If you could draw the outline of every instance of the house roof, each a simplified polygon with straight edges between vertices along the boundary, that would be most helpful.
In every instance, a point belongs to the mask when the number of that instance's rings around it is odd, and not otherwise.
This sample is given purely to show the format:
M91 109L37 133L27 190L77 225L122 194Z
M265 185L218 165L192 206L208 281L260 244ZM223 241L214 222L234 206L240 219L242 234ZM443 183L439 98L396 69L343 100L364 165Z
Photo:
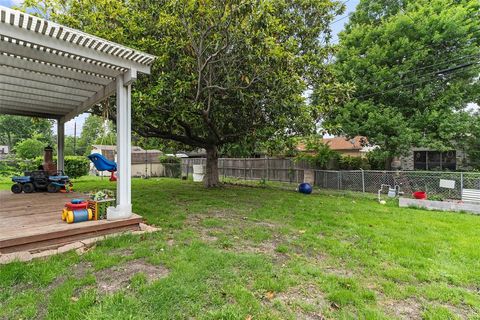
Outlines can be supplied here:
M131 147L132 151L130 152L135 153L163 153L159 150L153 149L149 150L145 150L142 148L138 146L133 146ZM91 146L95 149L109 151L114 151L117 149L116 145L93 145Z
M93 148L101 150L116 150L116 146L114 145L92 145Z
M360 150L362 149L366 142L366 138L361 136L357 136L352 139L348 139L345 137L323 138L323 143L328 144L332 150Z
M150 55L65 26L12 9L0 6L0 113L59 119L64 122L87 110L93 105L116 92L116 77L124 74L129 81L134 81L137 72L148 74L155 57Z
M338 151L358 150L358 151L362 150L367 142L367 138L362 136L357 136L352 139L348 139L345 137L341 136L339 137L327 138L323 138L322 141L325 144L329 145L330 149ZM297 146L297 151L307 151L305 142L300 142Z

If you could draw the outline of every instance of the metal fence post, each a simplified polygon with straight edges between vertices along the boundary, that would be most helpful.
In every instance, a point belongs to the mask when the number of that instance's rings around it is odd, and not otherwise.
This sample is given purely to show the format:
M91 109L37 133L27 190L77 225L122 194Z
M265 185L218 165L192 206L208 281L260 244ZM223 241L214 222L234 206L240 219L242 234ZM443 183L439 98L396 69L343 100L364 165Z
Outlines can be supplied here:
M339 171L337 171L337 189L340 190L340 180L341 172Z
M268 175L267 171L268 173L267 168L267 158L264 158L264 170L263 177L266 182L268 180L267 175Z
M225 161L226 160L222 159L222 165L223 177L224 181L226 177L225 168Z
M247 176L247 168L246 161L247 161L245 157L244 159L244 180L246 180Z
M361 170L362 178L362 192L365 193L365 176L364 171L363 169L359 169Z
M464 177L463 172L460 172L460 197L462 200L462 196L464 187Z

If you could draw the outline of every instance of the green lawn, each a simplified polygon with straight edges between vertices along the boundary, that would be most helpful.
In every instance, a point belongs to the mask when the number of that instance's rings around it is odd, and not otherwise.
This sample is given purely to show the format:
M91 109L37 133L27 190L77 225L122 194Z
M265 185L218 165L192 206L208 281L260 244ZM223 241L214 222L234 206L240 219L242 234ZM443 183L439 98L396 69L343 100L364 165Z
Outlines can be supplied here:
M433 212L411 209L399 209L393 201L384 206L375 202L374 195L335 195L321 192L308 196L276 189L233 186L210 190L192 182L169 179L136 180L132 182L134 210L162 230L153 234L129 235L107 239L81 256L73 252L27 263L14 263L0 267L0 319L29 319L33 318L64 319L348 319L420 318L431 319L480 318L480 217L466 214ZM110 182L89 178L76 181L76 190L85 191L112 186ZM9 188L9 182L0 182L0 188Z

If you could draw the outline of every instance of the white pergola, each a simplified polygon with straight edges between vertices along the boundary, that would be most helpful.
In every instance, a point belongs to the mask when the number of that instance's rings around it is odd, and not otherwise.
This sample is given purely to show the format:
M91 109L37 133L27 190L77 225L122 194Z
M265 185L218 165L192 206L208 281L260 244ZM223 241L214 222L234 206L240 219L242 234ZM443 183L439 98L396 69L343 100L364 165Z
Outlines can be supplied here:
M151 55L105 40L98 37L8 8L0 6L0 114L8 114L56 119L58 127L58 155L57 166L60 171L64 169L64 123L87 110L116 92L117 118L117 164L118 170L117 193L117 207L120 217L129 217L131 212L131 84L136 80L137 72L148 74L155 57Z

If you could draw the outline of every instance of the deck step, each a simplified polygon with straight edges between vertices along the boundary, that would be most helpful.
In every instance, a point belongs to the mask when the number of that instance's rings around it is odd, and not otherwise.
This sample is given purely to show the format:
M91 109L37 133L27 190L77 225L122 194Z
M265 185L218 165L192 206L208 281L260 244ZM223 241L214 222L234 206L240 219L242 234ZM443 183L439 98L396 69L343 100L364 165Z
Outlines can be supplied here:
M140 225L143 221L142 217L133 214L132 218L113 221L108 221L104 220L98 221L91 221L68 225L69 228L49 231L40 230L35 234L23 235L19 234L6 239L0 240L0 253L9 253L19 251L38 251L46 249L50 249L61 246L65 244L73 242L103 235L128 231L135 231L140 230Z

